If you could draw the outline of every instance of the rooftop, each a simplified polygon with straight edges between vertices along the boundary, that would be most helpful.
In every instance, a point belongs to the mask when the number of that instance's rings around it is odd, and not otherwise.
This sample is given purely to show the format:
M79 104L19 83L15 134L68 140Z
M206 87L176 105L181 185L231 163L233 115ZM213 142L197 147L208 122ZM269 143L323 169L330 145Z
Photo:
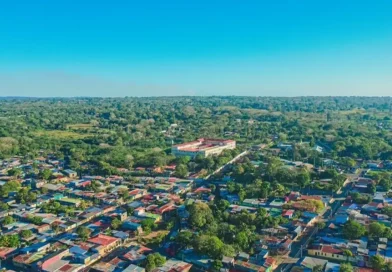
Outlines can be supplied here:
M89 239L88 242L100 245L102 245L106 246L116 242L120 239L109 236L103 235L104 234L100 234L95 237Z

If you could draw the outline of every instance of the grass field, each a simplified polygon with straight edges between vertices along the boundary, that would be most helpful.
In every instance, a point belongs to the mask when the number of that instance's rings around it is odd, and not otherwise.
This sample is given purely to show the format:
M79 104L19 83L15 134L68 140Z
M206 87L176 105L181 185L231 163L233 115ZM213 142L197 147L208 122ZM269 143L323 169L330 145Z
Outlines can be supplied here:
M52 130L48 131L38 131L34 132L34 136L45 137L61 139L80 139L84 138L89 137L92 135L90 134L83 134L75 132L70 131L56 130Z
M342 111L338 111L336 112L343 115L358 114L366 114L366 110L357 108L357 109Z
M94 127L94 125L92 124L70 124L66 125L66 128L69 129L89 129Z

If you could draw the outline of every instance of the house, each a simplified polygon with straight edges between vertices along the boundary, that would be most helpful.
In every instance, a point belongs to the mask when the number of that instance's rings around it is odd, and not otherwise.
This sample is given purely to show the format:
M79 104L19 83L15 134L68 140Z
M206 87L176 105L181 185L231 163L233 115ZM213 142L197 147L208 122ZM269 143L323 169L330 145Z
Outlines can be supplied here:
M334 219L334 223L337 225L343 225L349 220L349 216L344 214L340 214L342 215L336 215Z
M124 241L129 238L129 234L125 232L121 231L112 231L114 237L121 239L123 241Z
M92 266L90 271L95 272L114 272L121 271L127 266L127 262L117 257L115 257L109 261L102 261L97 263Z
M152 250L146 247L145 247L138 245L133 245L135 246L131 246L127 252L121 256L120 257L120 258L129 262L132 264L138 265L139 264L143 262L147 257L145 256L152 252Z
M98 234L98 235L92 238L88 239L88 242L96 245L96 247L92 250L96 252L97 252L102 256L109 252L120 245L121 243L120 239L118 238L113 237L101 234Z
M121 271L124 272L145 272L145 269L141 267L137 266L133 264L130 265L126 268L123 270Z
M302 216L301 217L306 224L308 225L312 225L316 220L318 216L318 214L317 213L307 212L303 212Z
M291 219L294 214L294 210L290 209L291 210L287 210L282 213L282 216L286 218Z
M18 250L17 252L16 248L4 247L0 247L0 259L2 260L6 260L13 257L17 254Z
M237 260L239 260L247 262L249 260L250 256L250 255L244 252L239 252L237 255Z
M298 271L293 269L298 268L304 268L308 270L302 270L311 272L315 266L318 266L325 267L328 261L322 259L310 257L305 257L301 259L300 259L292 269L294 271Z
M67 169L63 171L69 178L76 178L78 174L76 173L78 172L68 169Z
M268 272L272 271L272 269L271 267L267 268L264 268L266 267L251 263L238 260L235 263L234 267L236 270L248 272Z
M341 249L333 245L316 245L309 248L308 249L308 253L309 255L318 256L325 258L338 260L341 261L346 261L348 260L353 262L357 261L355 257L349 257L344 255L344 251Z
M73 198L64 197L59 200L60 204L68 206L79 207L81 203L81 200Z
M293 242L294 241L288 238L283 242L282 242L279 248L279 251L282 252L287 252L291 250L291 246Z
M141 225L141 224L135 222L129 221L124 221L122 225L122 229L126 230L130 230L136 232L140 233L139 234L143 233L143 231Z
M235 262L235 259L231 257L226 257L225 255L222 259L222 263L224 268L228 269L233 267Z
M162 266L158 267L153 270L153 272L187 272L191 269L192 265L192 264L172 258L172 259L167 260L165 264Z

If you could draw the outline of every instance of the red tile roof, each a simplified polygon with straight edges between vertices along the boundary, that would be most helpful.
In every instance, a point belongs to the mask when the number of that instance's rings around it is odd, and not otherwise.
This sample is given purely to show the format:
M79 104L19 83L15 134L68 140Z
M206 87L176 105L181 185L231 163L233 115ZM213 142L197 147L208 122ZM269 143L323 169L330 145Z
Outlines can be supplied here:
M321 250L321 252L326 253L334 254L338 254L342 253L342 250L334 248L335 247L329 246L323 246Z
M67 264L63 266L58 270L64 272L73 270L73 266L71 265Z
M104 245L105 246L109 245L118 241L119 239L113 237L100 234L98 236L91 238L87 241L89 242L100 245Z

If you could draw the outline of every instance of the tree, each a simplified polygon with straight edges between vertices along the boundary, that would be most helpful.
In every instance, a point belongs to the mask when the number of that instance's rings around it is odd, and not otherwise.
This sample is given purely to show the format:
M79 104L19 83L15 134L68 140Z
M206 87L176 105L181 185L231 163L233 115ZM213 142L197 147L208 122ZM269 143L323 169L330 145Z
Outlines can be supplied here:
M317 224L315 224L319 230L324 229L326 226L325 222L321 221L317 222L315 223Z
M380 271L384 268L385 264L385 260L382 256L378 255L375 255L370 258L370 263L371 267L375 269Z
M249 247L249 235L245 231L241 231L236 235L234 240L235 244L236 244L243 250L247 250Z
M34 233L30 230L23 230L20 232L20 236L25 239L30 238L33 234Z
M54 224L53 226L52 224L52 230L56 233L54 234L58 234L60 232L60 228L58 224Z
M220 271L220 270L223 266L223 265L222 261L218 260L214 260L212 264L212 267L211 267L213 271Z
M76 231L76 232L81 240L84 241L88 240L90 238L91 230L89 228L82 226L80 226Z
M129 216L133 214L135 209L132 207L127 206L126 211L127 209L127 215Z
M343 255L347 257L347 261L349 261L349 258L353 256L353 254L351 250L346 249L344 250L343 251Z
M390 217L392 217L392 207L388 206L386 207L384 207L382 211L382 212Z
M201 236L196 237L194 241L194 249L199 253L203 255L207 255L214 259L220 259L224 256L234 256L235 250L234 252L234 248L230 245L226 245L216 236L205 235L201 235Z
M117 218L114 218L111 222L111 227L116 230L117 229L121 226L122 222Z
M270 157L268 160L268 164L266 168L266 174L269 176L270 180L271 181L274 176L275 176L277 172L283 165L282 161L277 157Z
M361 237L364 235L366 230L365 227L356 221L352 220L348 220L343 227L343 233L344 237L351 240L360 238Z
M323 272L324 268L324 266L322 265L317 265L313 267L312 272Z
M261 184L260 197L263 198L268 198L270 190L270 186L271 187L269 182L264 182Z
M20 243L19 236L15 234L13 235L4 235L0 236L0 247L18 247Z
M158 253L152 253L154 254L149 254L146 259L145 267L147 272L151 271L157 267L161 266L166 262L166 258L161 255Z
M214 220L212 212L210 208L207 204L200 202L196 202L189 206L188 205L189 218L189 222L192 227L196 228L200 228L204 226L204 225L213 221Z
M41 225L43 220L43 218L38 216L29 215L27 218L28 221L36 225Z
M188 169L186 165L184 164L179 164L178 166L177 164L174 175L181 178L185 178L188 174Z
M52 171L49 169L46 169L42 170L39 174L39 178L46 180L49 180L50 179L52 175Z
M386 227L383 225L377 222L372 222L368 227L368 233L370 237L382 237L384 236L384 232Z
M10 216L6 216L3 220L2 223L3 227L4 225L13 224L11 223L15 222L14 218Z
M311 178L310 180L310 175L309 171L304 168L301 168L297 174L296 177L297 183L300 187L301 188L305 187L310 184Z
M376 193L376 186L372 183L371 183L367 185L367 191L368 193L373 195L374 194Z
M10 176L14 176L14 177L18 178L22 176L23 172L20 168L13 168L9 170L8 170L7 174Z
M4 202L0 203L0 211L5 211L9 209L9 207L7 203L2 203Z
M120 190L119 189L118 193L122 198L124 201L128 200L129 196L129 190L125 188L124 188Z
M340 266L339 272L350 272L354 271L354 270L351 264L349 263L342 263Z
M48 188L44 187L41 187L40 189L42 194L47 194L48 192Z
M89 204L87 201L83 200L81 200L79 207L81 210L86 210L84 209L88 208Z
M392 271L392 262L388 261L390 262L386 262L384 266L383 271L388 272Z
M154 220L152 219L145 219L141 221L141 225L144 232L149 233L155 228L156 228L156 225Z
M178 244L183 248L187 248L191 246L193 241L193 237L194 237L193 233L189 231L181 231L176 237L175 239Z
M245 198L246 196L246 191L244 189L240 189L238 193L239 200L242 202Z
M380 186L384 188L383 189L386 191L389 191L391 188L391 180L389 179L384 178L380 180L379 183Z
M30 203L34 202L37 198L37 194L33 192L31 192L29 188L25 187L23 187L17 192L16 199L17 201L23 204L26 203Z

